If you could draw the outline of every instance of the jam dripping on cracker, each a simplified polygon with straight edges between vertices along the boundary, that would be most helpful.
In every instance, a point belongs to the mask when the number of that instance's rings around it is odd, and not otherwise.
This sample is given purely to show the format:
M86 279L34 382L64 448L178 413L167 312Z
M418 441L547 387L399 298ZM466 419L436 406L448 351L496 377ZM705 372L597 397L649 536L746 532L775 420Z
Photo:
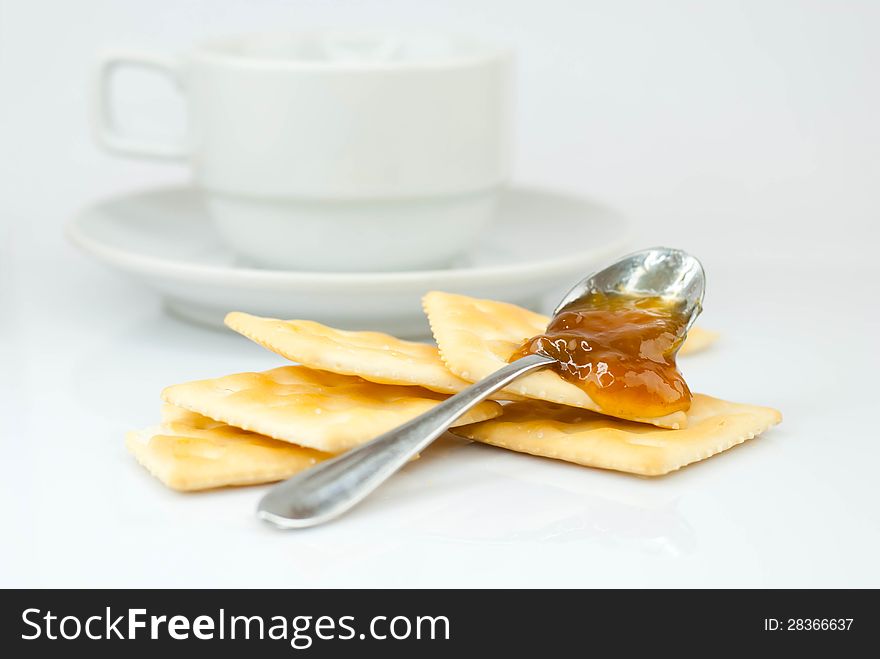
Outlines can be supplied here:
M692 395L676 364L676 353L684 341L687 319L676 302L661 298L607 294L596 292L572 305L565 307L552 318L545 332L526 340L511 357L510 361L532 354L543 354L557 361L552 367L563 379L582 389L607 414L624 417L657 417L691 408Z

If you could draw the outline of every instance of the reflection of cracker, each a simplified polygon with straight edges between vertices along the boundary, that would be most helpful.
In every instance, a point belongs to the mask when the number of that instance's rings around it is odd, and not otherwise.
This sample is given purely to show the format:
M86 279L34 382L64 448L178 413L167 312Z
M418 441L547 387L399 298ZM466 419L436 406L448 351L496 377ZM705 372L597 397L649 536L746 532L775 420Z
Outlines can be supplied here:
M733 403L697 394L688 413L687 429L677 430L661 429L545 402L519 402L506 406L503 415L496 419L454 429L454 433L471 439L516 451L573 462L578 464L651 476L664 474L712 456L758 435L781 421L781 413L770 408Z
M443 363L435 346L402 340L384 333L359 331L344 331L328 327L312 321L298 320L287 321L259 317L239 312L231 312L225 320L227 326L277 354L311 368L346 375L358 376L370 381L383 384L419 386L442 393L457 393L471 384L452 374Z
M178 490L189 491L236 485L247 485L272 482L285 479L326 459L331 455L232 427L201 415L165 404L163 411L163 425L127 434L126 443L129 450L143 466L168 487Z
M511 304L432 291L423 298L424 306L442 357L449 369L457 375L472 382L482 379L506 365L510 357L525 340L543 332L550 320L546 317ZM602 408L590 398L583 389L566 381L553 371L547 369L520 377L507 388L508 392L531 398L602 412ZM686 413L679 411L661 417L651 418L632 417L633 420L669 428L685 427Z
M339 452L368 441L434 407L447 397L419 387L382 385L366 381L360 378L313 370L303 366L287 366L260 373L244 373L172 386L165 389L161 395L165 401L231 425L278 439L329 452ZM499 404L485 400L459 420L458 424L470 423L495 417L502 411Z

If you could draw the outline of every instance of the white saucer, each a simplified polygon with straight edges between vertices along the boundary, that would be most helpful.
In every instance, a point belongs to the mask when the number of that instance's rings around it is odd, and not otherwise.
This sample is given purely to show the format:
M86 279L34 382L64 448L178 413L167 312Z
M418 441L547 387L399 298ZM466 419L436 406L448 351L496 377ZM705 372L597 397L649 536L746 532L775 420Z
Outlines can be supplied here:
M220 325L226 312L234 309L272 317L313 319L341 328L382 330L404 336L426 335L427 327L420 305L421 295L433 289L507 301L534 307L549 293L559 293L599 265L623 253L628 245L628 229L619 215L592 201L548 191L514 186L503 195L498 216L480 244L451 269L397 272L331 273L258 269L241 264L220 240L196 189L180 186L124 195L95 204L82 212L67 226L67 235L76 245L105 263L131 275L162 293L171 312L201 324Z

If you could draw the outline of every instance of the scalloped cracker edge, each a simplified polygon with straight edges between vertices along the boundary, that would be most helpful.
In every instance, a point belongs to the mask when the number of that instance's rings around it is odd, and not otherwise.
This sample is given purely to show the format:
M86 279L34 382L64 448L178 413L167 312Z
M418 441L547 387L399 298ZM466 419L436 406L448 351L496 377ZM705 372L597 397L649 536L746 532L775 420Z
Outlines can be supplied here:
M202 380L167 387L161 394L165 402L192 411L233 426L272 438L327 452L338 453L366 442L408 421L445 400L447 396L418 387L376 384L360 378L310 369L304 366L286 366L263 372L235 374L213 379ZM492 401L483 401L458 421L457 425L493 418L501 413L501 405Z
M255 485L283 480L328 458L333 455L270 438L227 425L196 413L166 404L163 408L161 425L128 433L126 437L126 446L140 464L169 488L181 491L194 491L229 486Z
M507 405L502 416L492 420L454 429L453 433L480 442L528 454L562 460L586 466L619 471L646 476L663 475L717 454L757 436L782 421L781 412L771 408L729 402L696 393L689 411L687 428L678 430L660 429L551 403L530 401Z
M434 345L402 340L388 334L377 332L340 330L307 320L283 320L261 317L239 312L230 312L225 319L225 324L230 328L280 356L311 368L349 376L357 376L372 382L391 385L420 386L435 392L450 394L457 393L471 384L458 377L447 369Z

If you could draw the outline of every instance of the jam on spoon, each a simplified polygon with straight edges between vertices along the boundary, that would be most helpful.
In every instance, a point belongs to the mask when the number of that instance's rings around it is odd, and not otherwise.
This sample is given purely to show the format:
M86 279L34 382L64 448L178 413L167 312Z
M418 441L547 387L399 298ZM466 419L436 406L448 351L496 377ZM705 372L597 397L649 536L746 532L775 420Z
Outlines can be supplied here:
M639 417L652 418L690 409L692 394L676 365L675 356L684 338L689 317L683 312L679 301L660 297L592 292L558 311L544 333L527 340L511 357L510 362L530 354L542 354L556 360L551 366L561 377L583 389L606 414L627 418Z

